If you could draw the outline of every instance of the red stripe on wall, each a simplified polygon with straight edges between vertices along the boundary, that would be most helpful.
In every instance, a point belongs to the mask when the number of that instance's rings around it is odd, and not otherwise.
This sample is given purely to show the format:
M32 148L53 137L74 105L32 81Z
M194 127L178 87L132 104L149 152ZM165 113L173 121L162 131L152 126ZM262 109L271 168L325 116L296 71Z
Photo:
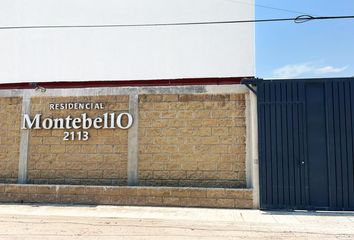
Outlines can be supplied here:
M151 86L169 86L192 85L217 85L236 84L240 84L241 80L247 78L253 78L251 77L229 77L227 78L196 78L174 79L150 80L133 80L111 81L95 81L55 82L41 82L37 83L33 82L19 83L10 83L0 84L0 89L32 89L37 87L50 88L86 88L109 87L128 87Z

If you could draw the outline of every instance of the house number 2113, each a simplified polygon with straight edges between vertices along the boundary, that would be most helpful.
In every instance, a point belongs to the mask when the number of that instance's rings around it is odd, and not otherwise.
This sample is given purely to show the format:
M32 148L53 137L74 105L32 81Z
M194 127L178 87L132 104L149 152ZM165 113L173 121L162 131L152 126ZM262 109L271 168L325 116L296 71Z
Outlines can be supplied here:
M64 135L63 140L66 141L72 141L76 140L81 141L87 141L89 137L89 135L87 131L80 131L76 132L72 131L73 132L64 132Z

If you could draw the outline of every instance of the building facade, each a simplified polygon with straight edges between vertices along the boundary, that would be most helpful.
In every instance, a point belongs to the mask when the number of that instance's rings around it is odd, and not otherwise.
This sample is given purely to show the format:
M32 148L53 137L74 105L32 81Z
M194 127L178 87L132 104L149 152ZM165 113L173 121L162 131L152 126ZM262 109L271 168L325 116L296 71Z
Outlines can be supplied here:
M47 88L12 90L1 90L1 150L1 178L2 186L1 197L2 201L39 202L57 202L110 204L229 207L242 207L251 208L258 205L257 198L253 203L252 178L253 163L251 153L253 143L251 134L255 108L251 117L250 91L244 86L239 84L226 85L199 85L120 87L112 88L103 87L82 89L78 88L53 89Z
M245 86L239 84L241 79L254 76L254 24L210 24L182 25L189 22L209 22L236 19L250 20L254 18L253 0L248 4L237 4L228 1L200 0L189 1L136 0L76 1L64 0L56 1L34 0L25 5L19 0L0 2L0 22L9 29L0 30L0 158L0 202L44 202L134 205L229 207L253 208L258 206L257 191L252 190L257 178L254 174L256 110L254 97ZM168 24L163 26L151 26L155 24Z

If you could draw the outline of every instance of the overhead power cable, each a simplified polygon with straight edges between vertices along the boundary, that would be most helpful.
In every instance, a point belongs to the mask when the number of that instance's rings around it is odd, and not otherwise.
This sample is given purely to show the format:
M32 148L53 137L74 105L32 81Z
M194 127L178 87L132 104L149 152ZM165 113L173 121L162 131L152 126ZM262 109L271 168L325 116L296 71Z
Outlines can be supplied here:
M0 27L0 30L23 29L43 29L66 28L108 28L131 27L152 27L175 26L202 25L207 25L230 24L255 23L276 22L294 21L296 23L302 23L315 20L327 20L350 19L354 19L354 15L352 16L332 16L314 17L310 15L301 15L294 18L280 18L266 19L244 20L239 20L217 21L212 21L190 22L163 23L156 23L134 24L110 24L88 25L43 25L21 26L4 26Z

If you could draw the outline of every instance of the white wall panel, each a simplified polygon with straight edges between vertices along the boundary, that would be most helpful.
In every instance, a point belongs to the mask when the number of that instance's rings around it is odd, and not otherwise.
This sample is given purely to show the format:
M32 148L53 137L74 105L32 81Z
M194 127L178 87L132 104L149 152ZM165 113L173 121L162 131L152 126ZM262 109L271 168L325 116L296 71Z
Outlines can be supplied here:
M107 28L33 29L0 30L0 83L55 81L121 80L163 79L202 77L234 77L254 75L254 24L241 24L210 25L194 26L142 27ZM253 0L247 1L251 5L238 3L230 0L0 0L0 26L57 25L129 24L203 21L241 20L254 18Z

